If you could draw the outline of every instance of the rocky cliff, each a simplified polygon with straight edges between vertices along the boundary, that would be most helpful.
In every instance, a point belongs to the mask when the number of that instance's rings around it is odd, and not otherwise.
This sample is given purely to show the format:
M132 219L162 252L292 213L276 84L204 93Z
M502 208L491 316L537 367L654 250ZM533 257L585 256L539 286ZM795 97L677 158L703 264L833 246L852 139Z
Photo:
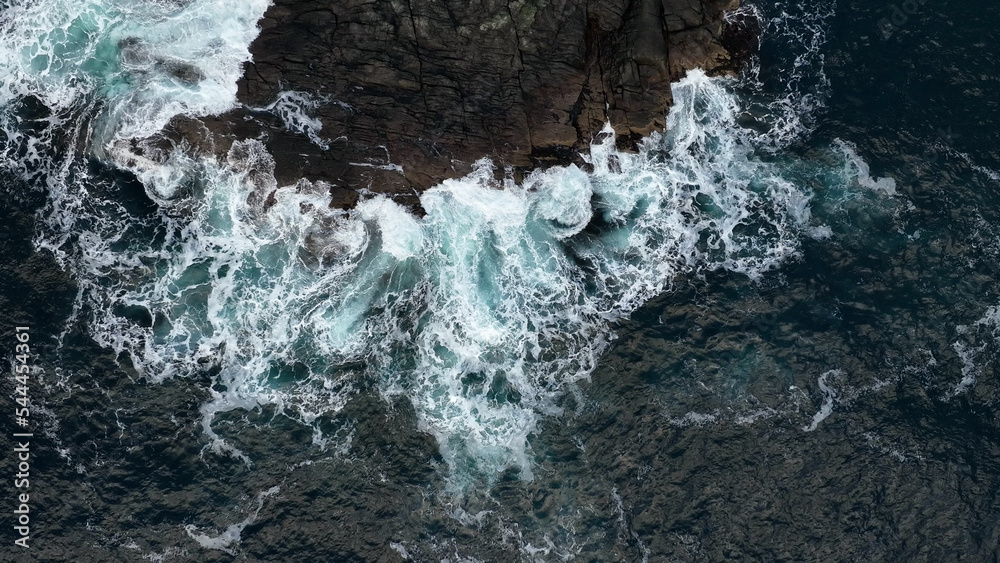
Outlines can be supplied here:
M202 146L210 136L215 150L224 150L237 138L262 138L274 157L279 183L289 183L303 177L330 183L337 203L349 205L360 188L406 195L469 171L473 160L491 155L499 166L519 170L574 159L609 119L625 146L661 127L672 100L670 83L695 66L717 73L732 70L733 60L725 45L726 25L724 13L737 7L737 0L276 0L261 22L262 32L251 48L253 56L238 87L242 109L203 121L177 120L170 127L172 135ZM293 98L278 96L291 91L305 93L316 103L312 111L323 127L311 136L289 132L283 125L293 118Z

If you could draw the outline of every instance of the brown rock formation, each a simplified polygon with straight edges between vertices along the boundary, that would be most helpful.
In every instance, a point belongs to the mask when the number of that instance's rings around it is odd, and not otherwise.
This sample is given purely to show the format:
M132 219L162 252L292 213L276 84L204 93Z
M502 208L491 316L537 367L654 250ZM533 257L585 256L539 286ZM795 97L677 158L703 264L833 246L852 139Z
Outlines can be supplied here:
M609 118L624 146L661 127L672 99L670 83L695 66L722 73L732 69L729 53L723 46L723 12L736 7L739 0L360 0L276 0L261 22L262 32L251 48L253 56L239 85L239 98L245 107L223 116L204 119L205 127L178 119L172 126L173 133L202 144L211 130L215 150L224 150L235 138L263 138L274 158L279 182L285 184L302 177L329 182L347 205L358 188L406 194L468 172L474 159L491 155L497 163L519 169L572 160ZM323 100L315 114L324 124L320 135L330 143L325 150L303 135L287 132L275 116L252 110L273 103L280 91L305 91Z

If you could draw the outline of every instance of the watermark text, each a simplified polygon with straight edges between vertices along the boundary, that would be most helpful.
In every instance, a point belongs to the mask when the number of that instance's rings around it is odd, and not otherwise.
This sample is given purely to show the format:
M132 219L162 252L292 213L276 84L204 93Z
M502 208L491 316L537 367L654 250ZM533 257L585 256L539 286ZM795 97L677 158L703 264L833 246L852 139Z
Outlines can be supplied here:
M13 514L14 521L13 528L15 534L14 545L28 549L31 533L31 500L30 496L31 440L33 436L30 430L30 389L29 384L31 371L30 338L30 327L15 327L14 359L12 376L15 382L14 393L14 419L15 428L12 434L14 441L13 455L15 472L14 477L15 496Z

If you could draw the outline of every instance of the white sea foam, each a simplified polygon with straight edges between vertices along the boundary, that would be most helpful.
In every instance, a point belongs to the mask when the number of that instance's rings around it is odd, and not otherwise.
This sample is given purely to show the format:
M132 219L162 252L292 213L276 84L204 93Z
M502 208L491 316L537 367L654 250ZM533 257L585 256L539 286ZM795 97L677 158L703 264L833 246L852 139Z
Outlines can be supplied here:
M854 146L842 140L837 140L836 144L845 155L845 175L856 177L859 185L865 188L892 196L896 195L896 187L895 180L887 177L877 178L872 178L869 164L859 156Z
M611 325L666 288L678 274L722 268L756 279L798 254L800 236L829 236L810 215L811 190L798 184L782 163L759 160L736 120L740 109L726 82L695 71L675 86L675 106L668 117L668 133L647 138L639 154L617 152L610 129L590 148L591 173L572 166L535 172L520 185L496 181L488 161L480 161L470 176L445 182L420 197L426 216L419 219L385 196L370 197L349 212L331 209L323 185L274 186L271 159L255 140L235 144L227 163L197 162L178 153L143 174L147 193L161 207L158 216L137 220L116 203L68 182L49 218L50 230L40 243L62 250L80 280L91 327L99 343L131 356L134 364L155 381L217 366L220 388L202 411L213 449L251 461L212 430L217 413L271 404L306 423L343 408L359 375L374 377L385 397L404 396L414 405L420 427L436 437L446 460L458 476L491 475L512 466L531 479L530 436L543 416L558 414L557 399L576 381L587 378L613 335ZM141 326L122 310L143 311L153 326ZM72 232L83 244L67 246L58 234ZM191 185L192 169L203 179Z
M667 420L669 424L680 427L713 425L719 421L719 413L713 413L709 414L694 412L690 412L680 417L668 417Z
M328 102L326 98L314 96L309 93L289 90L280 92L274 102L262 108L249 108L253 110L272 112L280 118L288 130L307 136L314 144L325 150L329 149L330 141L321 137L320 132L323 127L322 121L313 115L321 103Z
M962 364L961 372L962 378L953 390L951 396L954 397L965 393L974 387L983 369L981 359L988 347L1000 344L1000 306L996 306L987 310L984 316L971 325L961 325L956 328L960 338L951 345Z
M778 0L768 5L751 4L739 8L743 14L756 17L761 27L761 54L755 55L742 73L741 90L748 101L742 118L752 124L752 130L745 133L756 137L755 142L766 150L777 152L799 141L811 132L818 113L825 107L830 91L830 83L825 73L825 56L823 48L827 40L828 23L835 13L836 4L835 0L818 0L807 3L783 0ZM780 61L781 73L763 73L760 58L766 55ZM767 68L776 66L773 61Z
M834 404L837 398L837 393L827 382L828 377L839 377L844 373L840 370L832 370L822 374L818 379L818 385L823 395L823 402L819 411L815 413L809 425L802 428L803 431L810 432L814 431L818 425L832 414Z
M276 486L257 494L257 506L253 513L241 522L228 526L226 530L217 536L211 536L197 532L198 527L192 524L185 525L185 532L193 539L203 548L223 551L231 555L235 555L235 549L240 543L243 530L257 519L266 499L280 492L280 487Z
M390 542L390 547L400 555L404 561L410 560L410 555L407 550L404 544L395 542Z
M827 238L831 231L811 217L812 185L804 183L801 169L826 165L757 154L785 142L788 126L762 134L739 125L745 112L732 90L736 82L693 71L674 87L675 104L667 118L667 133L646 138L638 154L619 152L609 126L590 149L588 171L572 165L534 172L521 184L496 180L488 160L479 162L470 176L445 182L420 196L426 216L418 218L386 196L370 196L349 212L330 208L326 186L304 182L279 188L273 178L273 162L258 141L237 142L226 160L194 159L178 150L159 159L137 160L120 140L148 135L177 113L212 113L232 106L235 79L266 3L193 1L144 11L123 1L99 9L88 3L63 1L44 13L26 2L1 16L5 79L0 105L36 91L71 138L96 141L95 154L113 158L136 172L155 210L136 210L137 193L90 170L85 159L40 154L36 136L8 142L7 162L27 177L41 169L50 198L38 241L74 272L81 291L77 309L99 343L127 356L152 381L214 369L212 400L201 408L211 448L252 462L213 429L218 413L269 405L307 424L342 410L362 376L374 382L385 398L406 397L414 406L420 428L435 435L457 487L512 467L531 479L530 437L543 417L559 415L558 399L589 373L613 337L613 324L668 287L678 275L724 269L756 280L798 254L800 237ZM881 186L857 163L829 176L842 191L868 181ZM320 128L286 95L288 126L317 135ZM43 66L22 54L57 44L77 49ZM59 42L45 34L77 25L86 30ZM833 148L828 158L852 160ZM32 19L26 27L9 13ZM2 112L11 131L11 112Z
M0 105L5 105L17 97L34 95L58 114L80 107L99 97L102 109L97 119L98 147L118 137L145 137L159 131L177 113L204 115L223 112L235 105L236 81L249 57L248 46L258 32L256 24L269 4L268 0L195 0L188 2L157 2L62 0L40 2L15 0L0 16Z
M1000 171L995 170L978 164L968 153L958 151L953 148L945 146L937 147L937 148L960 158L974 170L989 178L995 182L1000 182Z

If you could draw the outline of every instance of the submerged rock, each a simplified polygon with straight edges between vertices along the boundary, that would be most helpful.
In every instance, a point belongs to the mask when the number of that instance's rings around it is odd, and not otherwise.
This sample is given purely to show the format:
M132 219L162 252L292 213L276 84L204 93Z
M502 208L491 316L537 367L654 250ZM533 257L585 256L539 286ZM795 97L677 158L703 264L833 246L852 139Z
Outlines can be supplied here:
M196 66L188 62L171 57L157 56L147 41L137 37L131 36L120 40L117 45L121 54L121 60L124 66L132 72L147 73L157 68L163 73L170 76L185 86L191 87L196 86L202 81L206 79L206 75Z

